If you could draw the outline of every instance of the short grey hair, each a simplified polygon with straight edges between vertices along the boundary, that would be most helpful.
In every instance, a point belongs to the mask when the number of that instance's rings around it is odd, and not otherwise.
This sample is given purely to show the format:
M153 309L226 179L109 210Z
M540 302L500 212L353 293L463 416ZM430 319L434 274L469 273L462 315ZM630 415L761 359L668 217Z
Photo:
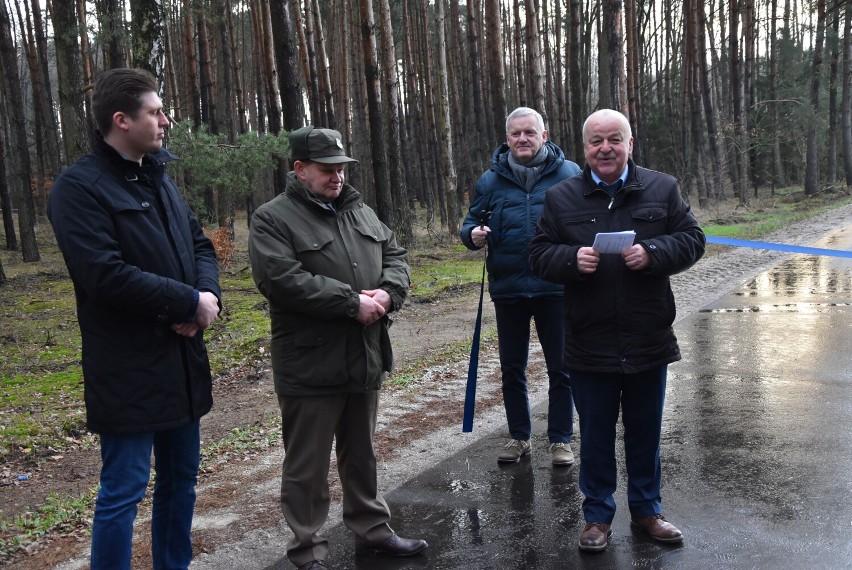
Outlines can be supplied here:
M583 125L582 132L583 143L585 144L586 142L587 127L592 120L603 119L614 119L620 124L622 134L625 135L625 140L626 140L632 137L632 130L629 121L625 115L618 111L611 109L601 109L594 112L588 116Z
M506 133L509 134L509 125L512 120L522 117L531 115L535 117L536 126L540 132L545 132L545 127L543 117L538 111L528 107L518 107L507 116L506 123Z

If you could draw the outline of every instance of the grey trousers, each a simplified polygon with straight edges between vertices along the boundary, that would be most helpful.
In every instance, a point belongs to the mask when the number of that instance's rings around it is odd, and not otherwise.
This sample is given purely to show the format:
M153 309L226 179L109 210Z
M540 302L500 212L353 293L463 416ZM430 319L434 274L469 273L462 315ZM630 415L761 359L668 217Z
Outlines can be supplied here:
M277 396L282 416L283 438L285 452L280 498L283 514L295 537L287 545L287 557L297 566L316 560L326 560L329 541L318 533L326 521L330 504L328 479L332 442L336 437L337 466L343 492L343 521L360 539L372 543L384 541L394 533L389 525L390 511L377 486L376 461L373 445L378 403L378 390L365 393L347 393L317 396Z

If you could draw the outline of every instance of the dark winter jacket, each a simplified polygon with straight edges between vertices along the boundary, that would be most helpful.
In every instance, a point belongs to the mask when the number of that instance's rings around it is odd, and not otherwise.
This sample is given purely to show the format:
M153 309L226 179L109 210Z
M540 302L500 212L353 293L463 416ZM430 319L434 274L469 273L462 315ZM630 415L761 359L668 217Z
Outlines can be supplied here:
M582 177L576 177L554 186L548 194L537 232L531 244L531 266L537 276L565 285L565 343L564 364L567 370L609 373L635 373L679 360L680 352L671 326L675 317L675 302L668 277L695 264L704 253L705 237L689 206L681 197L676 180L672 176L635 166L631 159L626 183L612 201L608 193L594 185L588 165ZM651 265L643 271L628 270L620 254L603 254L595 273L582 275L577 269L576 258L580 247L591 246L597 232L636 230L635 243L641 244L650 255Z
M59 176L50 192L48 214L74 285L77 301L77 315L82 336L82 362L88 429L101 433L142 433L176 428L198 419L212 408L211 376L206 348L200 333L191 339L172 332L169 325L193 320L199 291L210 291L221 299L215 251L171 179L164 172L165 163L177 157L164 149L143 158L143 165L124 159L101 139L93 150Z
M563 287L536 277L529 267L529 244L535 232L537 222L540 216L547 190L556 183L580 173L580 168L574 163L566 159L561 149L548 140L544 146L549 154L538 180L532 190L528 193L521 182L516 179L508 163L509 147L504 143L493 154L491 168L482 175L476 184L469 211L463 223L460 233L461 241L471 250L479 249L472 242L471 233L474 228L482 224L481 215L483 211L492 213L485 223L492 231L488 236L486 267L488 272L489 292L492 300L496 301L522 297L562 297Z
M260 292L268 299L272 333L271 352L275 389L278 394L294 396L377 390L392 367L392 355L388 330L390 322L387 315L366 328L356 320L360 304L359 291L383 288L392 297L392 310L399 310L409 292L408 253L398 245L392 232L363 201L359 192L346 184L332 210L301 184L291 171L285 192L257 209L252 219L249 241L249 251L253 275Z

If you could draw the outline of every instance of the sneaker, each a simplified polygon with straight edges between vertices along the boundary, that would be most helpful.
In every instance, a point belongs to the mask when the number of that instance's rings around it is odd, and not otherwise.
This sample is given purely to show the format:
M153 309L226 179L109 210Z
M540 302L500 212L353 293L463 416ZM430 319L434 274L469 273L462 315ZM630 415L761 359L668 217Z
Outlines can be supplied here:
M498 462L503 463L515 463L519 461L521 457L528 455L531 451L530 440L518 440L512 439L505 445L503 450L498 456Z
M574 455L572 451L569 443L553 443L549 445L549 450L552 456L552 464L555 466L565 466L572 465L575 461Z

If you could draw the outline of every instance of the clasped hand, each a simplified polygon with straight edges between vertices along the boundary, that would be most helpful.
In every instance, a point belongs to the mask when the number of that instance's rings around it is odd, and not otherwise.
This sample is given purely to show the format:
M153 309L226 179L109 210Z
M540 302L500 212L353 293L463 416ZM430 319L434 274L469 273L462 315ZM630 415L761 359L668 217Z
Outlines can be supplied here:
M374 323L385 315L391 309L391 298L387 291L379 288L374 290L362 290L359 295L360 304L358 314L356 318L361 325L368 326Z
M205 329L218 317L219 309L218 298L211 292L204 291L199 294L199 299L194 322L176 323L171 325L171 329L176 333L182 336L193 337L200 331Z

